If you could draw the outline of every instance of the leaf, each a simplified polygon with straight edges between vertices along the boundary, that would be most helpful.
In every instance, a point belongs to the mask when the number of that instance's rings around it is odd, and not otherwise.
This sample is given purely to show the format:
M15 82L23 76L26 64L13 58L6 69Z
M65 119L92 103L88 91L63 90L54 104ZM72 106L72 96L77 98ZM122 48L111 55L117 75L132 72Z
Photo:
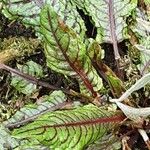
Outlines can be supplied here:
M122 101L128 98L128 96L132 94L134 91L138 90L143 87L147 84L150 83L150 73L149 73L145 75L140 79L125 92L120 98L116 99L109 100L112 102L115 102L117 105L123 112L128 118L134 121L139 121L141 118L145 118L149 116L150 114L150 107L144 108L134 108L121 103L121 101Z
M140 52L140 63L137 65L138 69L143 76L144 73L148 73L150 68L149 69L150 59L150 50L149 52L150 46L150 32L149 28L150 26L150 22L148 20L148 16L145 15L143 11L137 10L137 19L136 17L137 22L135 26L132 27L132 30L136 33L139 38L139 43L135 45L134 45Z
M39 23L39 20L38 15L40 12L43 2L42 2L43 0L41 2L38 0L37 1L33 0L29 1L17 0L2 0L3 4L3 9L2 11L5 16L10 19L13 20L19 19L20 20L25 24L28 25L32 25L36 27Z
M47 146L51 149L58 149L62 150L67 149L81 150L83 149L89 144L97 140L103 136L106 132L110 131L115 123L122 120L123 119L118 116L114 116L115 114L114 112L110 112L102 107L103 108L99 108L93 105L89 105L82 107L78 107L77 109L62 111L57 111L43 115L32 123L18 129L15 129L12 134L15 138L20 139L21 142L23 142L23 139L26 139L26 144L30 143L30 145L36 145L38 142L43 145Z
M128 118L136 122L140 121L141 119L146 118L149 116L150 116L150 107L142 108L136 108L123 104L120 102L116 102L117 105L123 112L127 117Z
M146 5L150 4L150 0L144 0L145 4L148 4Z
M10 132L1 124L0 127L0 149L3 150L9 149L13 149L19 145L18 141L12 137L11 136Z
M20 109L20 111L17 111L15 115L6 121L2 123L9 128L11 127L11 128L17 125L18 126L32 121L39 116L48 112L53 111L62 107L66 104L67 97L65 95L62 91L54 91L49 95L45 95L42 102L37 104L28 105ZM19 125L18 123L19 121Z
M95 142L95 143L90 145L86 150L120 150L121 148L121 142L117 136L113 135L111 133L108 135L104 136L99 140Z
M11 135L10 131L1 124L0 127L0 150L7 150L9 149L18 150L18 148L22 150L26 150L28 149L33 150L37 149L35 150L50 150L46 147L42 146L39 145L31 147L32 146L28 147L27 145L23 146L19 146L19 141L13 137Z
M112 43L114 48L115 57L117 60L120 56L119 55L117 44L118 43L127 38L128 38L126 34L125 33L125 28L127 27L126 20L126 19L136 7L137 5L137 0L131 0L133 1L127 0L98 0L100 1L94 0L73 0L74 3L81 9L83 9L85 14L91 17L97 29L97 35L96 39L101 43L104 42L108 43Z
M99 44L97 43L99 42L94 42L89 45L89 49L88 54L91 60L93 65L96 69L99 75L100 76L107 82L114 97L120 97L121 95L125 90L124 86L122 82L108 66L104 64L101 58L102 56L101 57L102 53L102 50Z
M12 78L11 85L17 89L15 90L17 90L22 93L27 95L31 95L32 93L36 91L37 87L35 84L33 84L26 80L21 77L18 76L14 74L12 74ZM25 65L21 66L22 65L18 65L18 67L23 73L38 77L42 77L43 76L43 72L42 67L38 64L32 61L28 61Z
M98 29L98 38L102 38L102 40L103 41L99 40L105 42L113 43L113 35L114 33L116 37L118 42L122 41L125 37L124 38L123 29L128 25L124 22L126 22L126 19L136 7L137 5L137 1L135 0L129 1L131 0L119 0L121 1L115 0L104 0L98 1L92 0L94 1L86 0L79 1L77 0L73 0L73 1L78 7L83 9L86 13L87 15L91 16L93 21L94 21L95 25ZM116 31L111 31L114 30L115 30ZM113 28L114 26L114 29Z
M150 68L149 65L150 67L150 50L147 48L146 48L148 45L150 38L150 36L146 38L145 41L146 43L147 41L147 45L143 45L137 44L135 46L140 52L140 62L137 66L138 70L140 71L141 75L145 75L144 74L149 72Z
M47 4L49 4L53 7L54 11L58 14L64 23L65 24L70 28L74 28L72 29L83 38L83 37L85 38L86 27L85 26L84 22L81 17L77 11L76 6L72 4L73 3L69 0L47 0Z
M142 9L138 9L137 7L136 12L136 23L135 23L132 25L130 27L134 33L137 37L138 41L134 46L134 48L138 48L135 50L139 50L140 56L138 56L138 60L141 60L139 61L138 62L137 67L140 72L141 75L143 75L147 73L149 73L150 69L150 51L149 53L150 45L150 29L149 31L150 24L148 16L145 12L146 11L142 11Z
M84 22L78 13L76 9L76 6L73 6L70 1L71 0L32 0L28 1L20 0L2 0L3 2L3 14L8 18L12 20L21 20L21 22L28 26L33 26L39 33L39 24L40 22L39 15L42 7L46 4L53 6L54 9L63 20L69 27L73 27L75 31L79 34L83 36L85 36L85 33L86 29L84 23Z
M149 73L147 74L146 74L142 77L133 85L124 93L123 94L119 99L115 99L109 100L112 102L120 102L128 98L128 96L129 96L135 91L139 90L140 89L150 82L150 73Z
M47 65L53 70L60 73L77 78L79 81L81 92L87 94L92 94L95 98L98 94L96 93L101 89L102 85L102 81L101 79L92 65L90 60L88 56L86 54L86 46L82 41L82 40L73 30L63 23L51 6L46 5L41 12L40 18L41 20L41 33L42 33L44 37L45 49L45 55L47 59Z

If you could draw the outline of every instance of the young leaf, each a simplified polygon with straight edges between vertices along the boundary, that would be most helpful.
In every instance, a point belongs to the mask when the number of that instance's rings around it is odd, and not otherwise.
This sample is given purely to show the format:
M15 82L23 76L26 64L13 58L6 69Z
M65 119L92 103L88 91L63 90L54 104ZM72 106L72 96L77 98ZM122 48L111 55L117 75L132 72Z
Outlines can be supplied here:
M86 14L92 18L92 20L95 24L98 30L97 37L96 36L97 41L100 41L100 43L105 42L109 43L108 42L113 44L115 57L116 59L120 58L120 55L119 55L117 43L127 38L127 34L126 36L124 29L127 27L126 20L126 19L136 7L137 5L137 0L131 0L133 1L127 0L83 0L72 0L77 6L78 7L84 10L85 14Z
M57 111L52 113L48 113L42 116L36 120L32 123L18 129L15 129L12 134L15 138L20 139L21 142L23 142L23 139L26 139L26 144L30 143L30 145L35 144L38 142L42 145L48 146L51 149L62 149L60 150L69 149L80 150L84 149L87 145L97 140L103 136L106 132L110 131L115 123L121 121L123 118L119 116L115 116L116 114L107 110L103 108L99 108L93 105L88 105L83 107L72 110L61 111Z
M102 50L99 44L97 43L99 42L92 42L94 43L90 44L89 48L89 52L88 54L91 60L93 65L96 69L99 75L107 82L114 97L120 97L125 90L124 86L122 82L108 66L103 63L101 58Z
M109 101L114 102L120 102L128 98L128 96L130 96L133 92L138 90L143 87L150 82L150 73L149 73L145 75L141 78L133 85L118 99L113 99Z
M77 78L80 82L82 93L91 94L95 97L99 94L96 93L101 89L102 85L102 81L101 79L92 65L90 60L88 56L86 54L86 47L82 40L73 30L63 23L54 10L51 6L47 5L46 5L41 12L40 18L41 20L41 33L42 33L44 37L45 47L45 53L47 60L47 65L53 70L60 73ZM88 91L86 89L87 87Z
M43 97L43 102L42 102L37 105L36 104L28 105L20 109L20 111L17 111L15 115L6 121L2 123L9 128L13 128L16 124L18 126L32 121L39 116L48 112L53 111L62 107L66 104L67 97L65 95L62 91L55 91L49 95ZM19 121L19 125L18 123Z
M111 134L111 133L107 135L102 137L102 138L89 146L88 147L86 150L120 150L121 148L121 142L119 138L113 134Z
M22 78L17 76L17 75L12 74L12 78L11 85L17 89L15 90L17 90L22 93L28 95L32 94L36 90L37 86ZM38 64L32 61L28 61L25 65L21 66L22 65L18 65L18 68L24 73L34 76L38 77L42 77L43 76L43 72L42 67Z

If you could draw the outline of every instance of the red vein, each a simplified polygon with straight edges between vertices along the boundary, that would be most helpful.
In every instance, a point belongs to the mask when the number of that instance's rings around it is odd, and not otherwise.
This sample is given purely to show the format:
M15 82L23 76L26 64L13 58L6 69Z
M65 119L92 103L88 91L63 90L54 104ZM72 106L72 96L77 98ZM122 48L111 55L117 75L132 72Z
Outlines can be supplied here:
M35 127L31 128L33 129L28 129L22 132L19 133L28 132L33 130L42 129L42 127L45 131L47 128L55 128L70 127L74 127L81 126L79 127L83 126L92 125L98 124L109 123L115 123L123 121L126 117L122 115L117 115L115 116L102 118L98 118L84 121L79 121L67 123L62 124L50 125L45 125L38 127L33 128ZM43 120L38 120L41 121Z
M110 28L111 34L113 45L113 46L115 57L116 60L120 59L120 55L118 50L117 39L115 31L116 29L115 24L114 13L113 0L109 0L108 7L109 5L109 16Z
M56 128L54 127L65 127L80 126L90 125L97 124L107 123L114 122L112 123L119 122L120 122L124 120L125 118L125 117L121 115L119 116L115 116L104 118L100 118L94 119L83 121L79 121L71 123L59 124L55 125L45 126L47 128L52 127Z
M80 68L74 65L75 64L71 62L69 58L65 52L66 51L68 50L64 50L60 44L55 33L54 31L53 33L53 28L51 20L51 17L49 11L47 11L48 19L49 23L53 36L55 39L57 43L59 48L62 52L65 58L69 64L80 77L84 83L86 87L90 90L94 97L97 97L97 93L98 92L94 91L93 87L90 82L88 78L83 69Z

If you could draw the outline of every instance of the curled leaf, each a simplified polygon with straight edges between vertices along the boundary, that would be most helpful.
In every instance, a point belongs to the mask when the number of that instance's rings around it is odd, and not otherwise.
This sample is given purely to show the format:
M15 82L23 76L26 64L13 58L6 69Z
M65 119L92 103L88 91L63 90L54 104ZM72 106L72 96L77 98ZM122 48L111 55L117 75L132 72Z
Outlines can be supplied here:
M148 118L146 117L150 116L150 107L144 108L135 108L124 104L120 102L116 102L117 105L123 112L127 117L128 118L134 121L138 121L136 122L140 121L141 118Z
M150 107L144 108L134 108L130 106L126 105L120 102L128 98L128 96L132 94L132 92L136 91L137 90L138 90L143 87L150 82L150 73L149 73L145 75L140 79L133 85L118 99L113 99L109 101L114 102L115 102L119 108L123 111L126 116L132 120L137 121L141 119L141 118L145 118L149 116L150 114Z

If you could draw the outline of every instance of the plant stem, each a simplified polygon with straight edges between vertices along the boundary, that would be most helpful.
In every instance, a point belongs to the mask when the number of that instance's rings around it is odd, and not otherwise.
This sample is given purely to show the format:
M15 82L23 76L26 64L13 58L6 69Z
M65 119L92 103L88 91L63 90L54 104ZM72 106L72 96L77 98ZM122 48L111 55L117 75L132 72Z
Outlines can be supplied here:
M66 105L70 103L71 102L64 102L62 103L61 103L48 109L37 114L26 119L22 120L18 122L13 123L9 123L4 126L7 128L12 129L22 125L24 125L28 123L33 121L40 116L48 112L51 112L62 108Z
M81 101L87 103L91 102L94 103L94 98L92 97L87 96L72 90L69 90L62 88L57 87L50 84L46 82L40 80L34 77L19 71L20 70L14 69L4 64L0 64L0 69L2 69L13 73L25 79L34 84L39 85L46 88L53 90L61 90L66 94L74 96L81 98Z

